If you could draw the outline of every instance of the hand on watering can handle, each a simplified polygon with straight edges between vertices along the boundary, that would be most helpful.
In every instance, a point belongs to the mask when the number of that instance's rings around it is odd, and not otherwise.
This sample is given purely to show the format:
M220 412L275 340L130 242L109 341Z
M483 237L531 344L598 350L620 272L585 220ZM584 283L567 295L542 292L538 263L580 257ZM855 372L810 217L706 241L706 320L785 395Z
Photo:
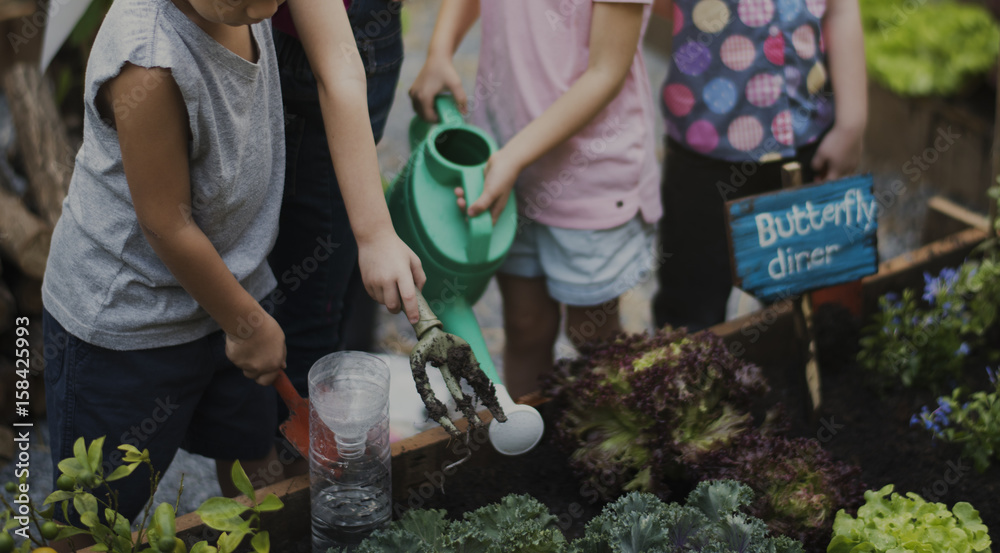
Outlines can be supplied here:
M459 208L465 210L470 217L474 217L488 210L491 214L493 223L496 224L509 199L518 175L522 169L521 164L508 158L503 148L491 156L485 168L484 187L482 194L469 207L464 196L464 191L460 188L455 189Z
M465 114L467 110L467 97L462 86L461 79L449 56L431 54L428 58L408 92L415 111L421 118L428 122L437 123L440 119L435 109L435 98L444 91L450 91L460 111Z

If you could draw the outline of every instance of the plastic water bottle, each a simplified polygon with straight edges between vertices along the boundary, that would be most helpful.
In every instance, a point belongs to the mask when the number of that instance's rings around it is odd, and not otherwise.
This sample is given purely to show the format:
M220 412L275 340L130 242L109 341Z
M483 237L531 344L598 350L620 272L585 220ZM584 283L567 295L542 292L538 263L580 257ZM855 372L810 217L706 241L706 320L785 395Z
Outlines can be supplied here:
M388 426L389 369L385 362L370 354L359 352L340 352L324 356L314 364L308 375L310 406L310 473L313 553L326 553L331 546L336 552L345 547L351 550L374 530L388 522L391 514L391 455Z

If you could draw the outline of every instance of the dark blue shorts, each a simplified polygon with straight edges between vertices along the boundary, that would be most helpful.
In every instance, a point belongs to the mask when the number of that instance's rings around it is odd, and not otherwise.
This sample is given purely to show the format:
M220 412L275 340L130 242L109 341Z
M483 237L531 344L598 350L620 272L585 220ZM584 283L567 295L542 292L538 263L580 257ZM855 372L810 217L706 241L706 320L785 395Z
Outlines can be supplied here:
M116 351L89 344L67 332L46 310L43 317L46 401L53 463L71 456L75 440L82 436L88 442L105 435L103 470L106 476L121 463L121 452L116 446L126 443L148 450L156 472L165 473L178 448L219 460L255 460L264 458L272 447L276 401L270 390L246 378L225 356L224 334L220 331L195 341L174 346L146 350ZM119 511L131 519L139 513L149 498L149 473L144 469L112 484L119 494Z

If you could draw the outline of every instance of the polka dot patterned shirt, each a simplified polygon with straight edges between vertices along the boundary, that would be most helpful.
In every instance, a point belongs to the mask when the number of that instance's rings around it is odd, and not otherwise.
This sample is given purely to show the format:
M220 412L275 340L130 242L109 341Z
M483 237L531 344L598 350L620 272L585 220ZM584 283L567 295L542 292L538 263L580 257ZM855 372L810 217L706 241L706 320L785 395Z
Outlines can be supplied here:
M662 90L662 106L669 136L691 150L713 158L729 161L773 161L794 156L797 148L815 141L832 124L834 105L826 67L826 59L821 28L827 0L674 0L673 54L669 74Z

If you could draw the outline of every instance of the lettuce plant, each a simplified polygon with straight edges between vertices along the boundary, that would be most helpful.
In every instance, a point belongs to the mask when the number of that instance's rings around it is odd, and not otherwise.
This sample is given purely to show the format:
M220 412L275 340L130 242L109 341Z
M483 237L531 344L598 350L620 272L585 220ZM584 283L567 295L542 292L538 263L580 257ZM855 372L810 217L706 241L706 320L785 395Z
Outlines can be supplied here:
M729 447L715 451L705 456L698 468L703 479L734 479L745 483L757 494L748 512L765 521L773 532L790 536L802 541L808 550L821 550L828 541L835 513L840 509L852 509L857 506L865 489L859 478L860 470L855 466L833 460L830 454L815 439L791 438L760 434L754 430L735 440Z
M911 419L911 425L920 426L933 433L934 437L945 441L963 444L963 454L972 459L976 470L981 473L988 468L993 459L1000 458L1000 381L997 376L997 371L987 367L986 372L994 390L989 392L977 391L968 396L962 388L955 389L950 396L939 397L937 401L938 407L932 411L925 405L919 415L914 415Z
M562 410L555 423L558 438L572 450L571 463L588 485L608 500L625 491L647 491L665 497L668 491L665 480L682 475L684 465L696 462L705 453L724 446L751 427L750 400L768 390L758 367L738 359L729 352L720 338L709 332L688 335L685 329L674 330L667 328L651 335L641 334L620 337L616 340L581 344L578 358L560 360L547 384L547 392Z
M967 502L958 502L950 511L945 504L926 502L919 495L910 492L903 496L893 492L894 486L890 484L877 491L868 491L864 493L865 504L859 507L856 518L843 511L838 512L833 527L833 537L827 549L827 553L840 553L865 552L871 553L913 551L924 553L953 552L989 553L991 540L978 512Z
M862 0L861 7L865 38L865 51L868 70L873 79L899 95L908 96L949 95L961 92L977 78L981 78L995 66L1000 43L1000 30L991 14L981 6L950 1L932 2L909 2L902 0Z
M411 510L384 529L378 530L358 546L356 553L598 553L656 552L755 553L802 553L802 544L783 536L772 536L763 522L743 512L754 496L750 488L735 481L701 482L687 499L686 504L664 503L650 493L632 492L607 505L600 514L589 522L584 536L569 543L556 527L556 518L538 501L526 495L509 495L499 502L465 514L462 521L448 521L443 510Z

